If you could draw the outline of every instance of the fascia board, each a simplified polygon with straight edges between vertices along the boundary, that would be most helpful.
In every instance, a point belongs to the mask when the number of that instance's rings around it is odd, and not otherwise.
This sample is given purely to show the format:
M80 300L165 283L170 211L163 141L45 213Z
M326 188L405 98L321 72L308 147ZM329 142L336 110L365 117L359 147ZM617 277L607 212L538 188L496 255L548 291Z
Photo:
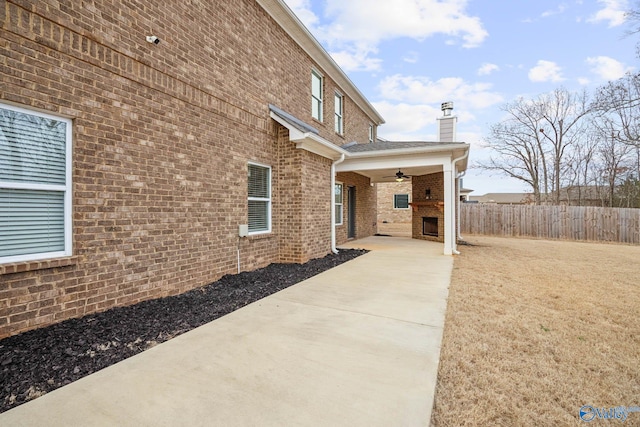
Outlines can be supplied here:
M438 145L427 147L414 147L397 149L387 150L369 151L350 153L348 157L353 158L382 157L387 157L400 156L410 154L429 154L437 152L447 152L451 153L460 152L461 155L470 148L470 144L458 144L454 145Z
M323 157L335 160L339 158L343 155L348 156L348 152L340 147L326 140L315 133L303 132L301 131L273 112L269 114L274 120L289 130L289 140L296 143L296 148L305 150L319 155Z
M428 156L418 156L413 155L409 156L381 157L355 158L349 158L336 166L336 172L359 171L382 169L407 168L412 167L435 166L450 167L452 159L450 155Z
M317 135L312 133L306 133L302 135L302 138L292 139L290 140L296 143L296 148L312 152L326 158L336 160L343 155L347 156L348 152Z

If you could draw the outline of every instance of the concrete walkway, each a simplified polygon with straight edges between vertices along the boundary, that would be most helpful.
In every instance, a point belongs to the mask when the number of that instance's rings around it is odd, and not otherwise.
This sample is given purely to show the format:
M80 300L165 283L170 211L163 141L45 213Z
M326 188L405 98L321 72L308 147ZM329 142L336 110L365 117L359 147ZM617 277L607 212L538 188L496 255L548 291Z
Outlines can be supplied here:
M210 323L0 415L0 426L352 426L428 426L430 422L449 283L453 259L442 254L442 244L394 237L372 237L352 242L348 247L372 249L370 253L252 304Z

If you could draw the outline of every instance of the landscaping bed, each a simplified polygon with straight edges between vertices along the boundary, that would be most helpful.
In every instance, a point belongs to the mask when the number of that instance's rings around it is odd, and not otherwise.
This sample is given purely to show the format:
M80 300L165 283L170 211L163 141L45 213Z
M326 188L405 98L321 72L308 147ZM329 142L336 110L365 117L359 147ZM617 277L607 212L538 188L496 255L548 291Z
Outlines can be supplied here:
M255 271L225 276L212 284L175 296L146 301L127 307L121 307L52 325L0 340L0 412L3 412L136 354L297 283L366 253L367 251L349 249L301 264L273 264Z

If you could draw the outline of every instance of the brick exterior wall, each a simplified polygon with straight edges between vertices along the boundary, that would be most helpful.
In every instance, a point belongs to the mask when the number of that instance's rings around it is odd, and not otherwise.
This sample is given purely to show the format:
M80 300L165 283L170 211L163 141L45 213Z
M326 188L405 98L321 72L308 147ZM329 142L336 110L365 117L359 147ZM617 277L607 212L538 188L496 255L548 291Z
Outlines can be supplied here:
M358 174L349 172L345 173L337 173L336 182L343 183L343 224L336 227L336 240L337 246L349 240L348 233L349 208L348 193L348 187L356 187L356 239L374 235L377 231L377 217L376 213L377 197L376 185L371 185L370 179Z
M380 224L385 221L388 223L411 223L412 219L412 212L411 208L407 209L394 209L394 194L408 194L410 203L412 200L412 185L411 181L406 181L400 183L396 182L390 183L377 183L377 222Z
M434 205L418 206L417 210L413 211L412 226L412 237L417 239L444 242L444 211L442 207L438 207L437 202L444 202L444 174L442 172L419 176L412 176L413 202L427 202L426 190L430 188L431 200ZM438 237L423 235L423 217L438 217Z
M345 135L336 135L333 128L333 95L337 85L324 75L324 122L312 121L310 108L311 68L319 68L255 1L210 2L203 0L172 2L96 0L89 3L67 0L6 1L0 39L0 102L11 103L73 119L73 254L71 258L0 266L0 337L101 310L178 293L209 283L225 274L237 272L237 250L244 271L279 261L300 262L329 252L330 161L292 147L286 130L269 118L269 102L318 128L322 137L338 145L354 140L367 141L369 118L345 96ZM238 225L247 223L247 165L249 161L272 166L273 233L239 239ZM376 203L368 179L351 174L348 182L358 186L358 237L375 233L375 218L365 211ZM145 35L156 34L162 41L157 45L146 43Z

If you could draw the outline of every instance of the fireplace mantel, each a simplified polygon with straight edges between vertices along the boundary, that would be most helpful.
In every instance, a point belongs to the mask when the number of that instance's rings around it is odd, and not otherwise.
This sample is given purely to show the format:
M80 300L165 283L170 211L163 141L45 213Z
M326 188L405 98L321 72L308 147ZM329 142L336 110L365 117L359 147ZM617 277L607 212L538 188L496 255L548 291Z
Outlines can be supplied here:
M436 207L439 211L444 211L444 201L440 200L427 200L423 201L411 202L409 204L414 212L418 211L420 206L432 207Z

